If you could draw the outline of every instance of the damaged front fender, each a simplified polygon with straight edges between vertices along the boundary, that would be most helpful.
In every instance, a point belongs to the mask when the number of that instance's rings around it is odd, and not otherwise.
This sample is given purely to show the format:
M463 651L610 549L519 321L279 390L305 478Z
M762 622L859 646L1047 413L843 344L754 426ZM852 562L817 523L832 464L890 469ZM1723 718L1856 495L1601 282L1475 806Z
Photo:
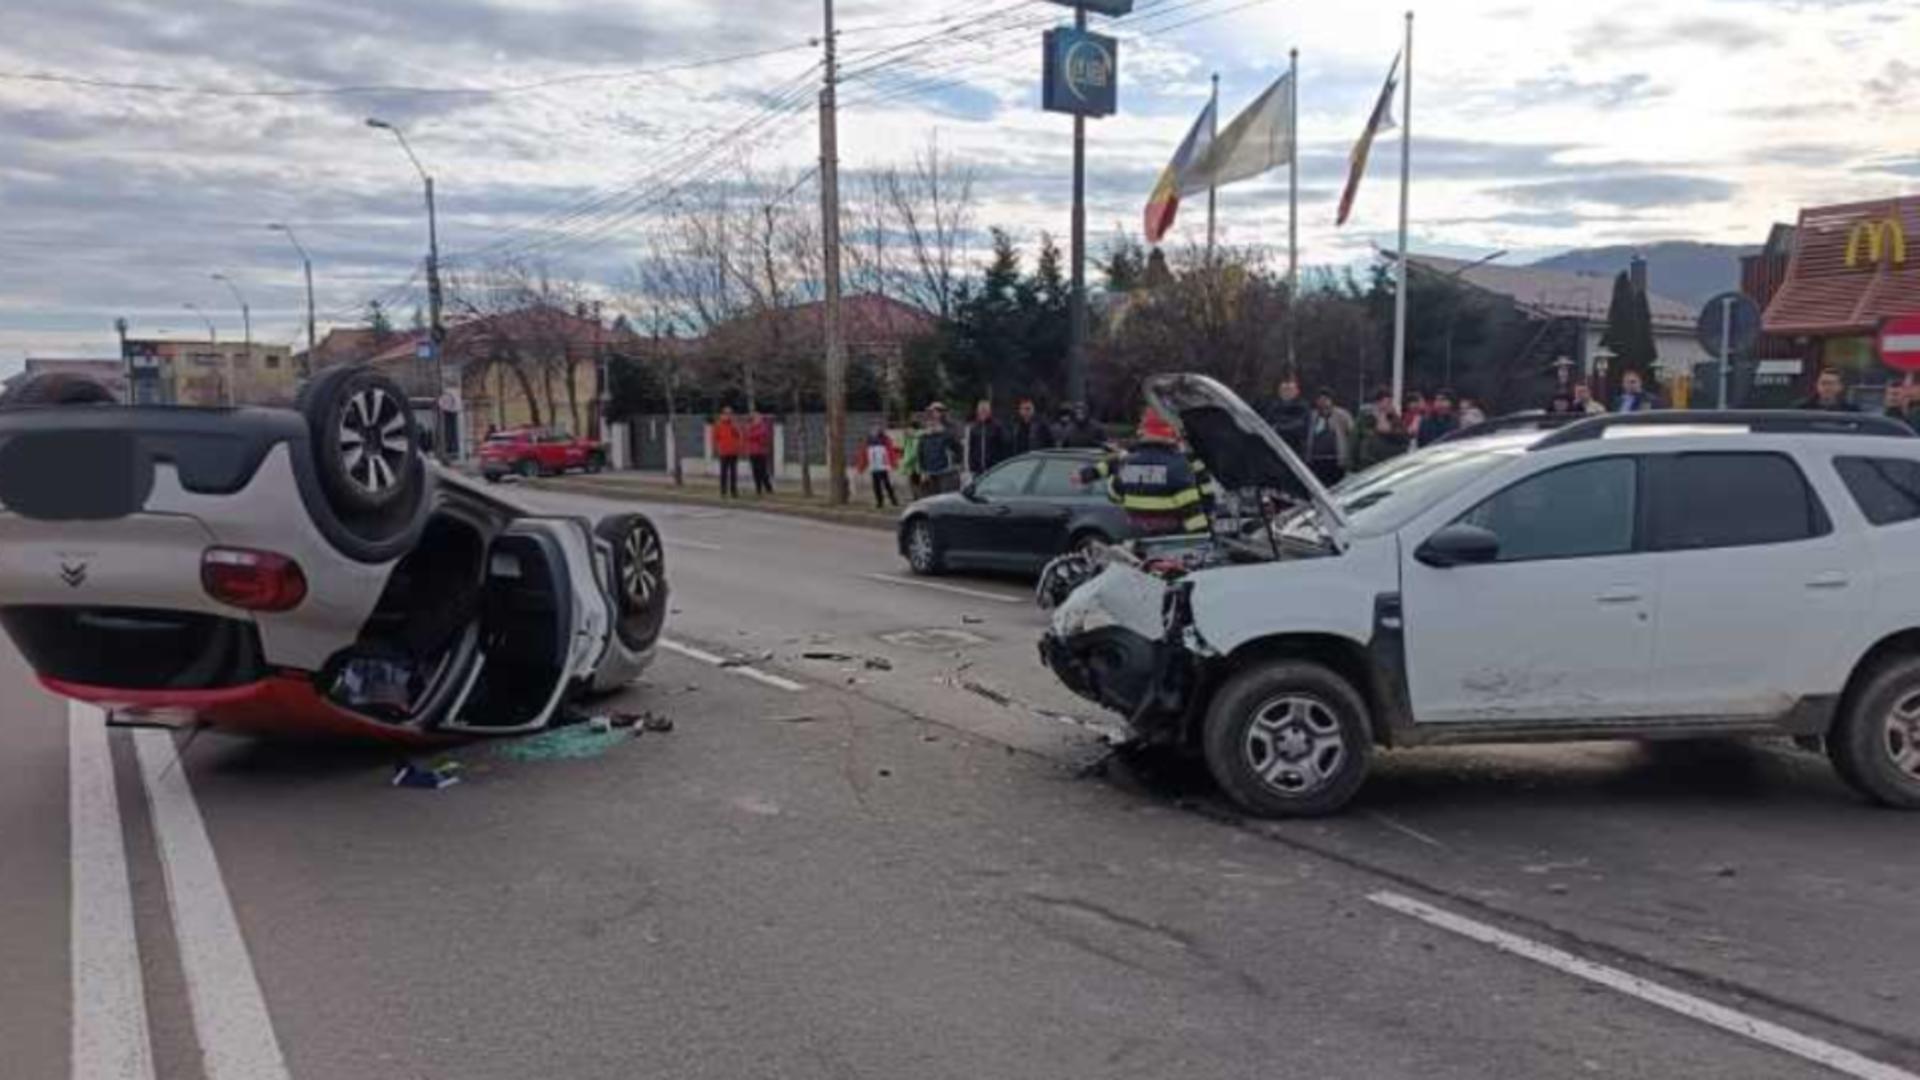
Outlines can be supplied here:
M1112 562L1091 580L1086 581L1060 604L1040 647L1041 659L1074 693L1124 716L1137 735L1149 735L1177 729L1177 721L1187 712L1197 671L1196 640L1192 630L1188 597L1191 585L1183 581L1169 582L1125 562Z

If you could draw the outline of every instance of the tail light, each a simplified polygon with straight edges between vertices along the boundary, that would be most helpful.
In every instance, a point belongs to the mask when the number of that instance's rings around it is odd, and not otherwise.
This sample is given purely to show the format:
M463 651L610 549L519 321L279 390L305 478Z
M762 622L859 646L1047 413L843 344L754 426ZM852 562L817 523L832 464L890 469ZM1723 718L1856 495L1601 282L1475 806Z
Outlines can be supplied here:
M296 606L307 596L307 582L298 564L288 557L268 552L231 548L210 548L204 553L201 574L203 586L209 596L223 603L252 611L283 612Z

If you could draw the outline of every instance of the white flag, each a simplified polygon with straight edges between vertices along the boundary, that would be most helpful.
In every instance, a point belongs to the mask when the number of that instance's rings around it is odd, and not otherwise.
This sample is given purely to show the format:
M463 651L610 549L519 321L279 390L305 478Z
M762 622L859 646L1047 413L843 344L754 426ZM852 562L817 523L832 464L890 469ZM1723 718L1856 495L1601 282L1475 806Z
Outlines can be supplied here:
M1199 189L1222 186L1261 175L1290 161L1292 152L1293 83L1290 75L1283 75L1215 137L1212 145L1190 180Z

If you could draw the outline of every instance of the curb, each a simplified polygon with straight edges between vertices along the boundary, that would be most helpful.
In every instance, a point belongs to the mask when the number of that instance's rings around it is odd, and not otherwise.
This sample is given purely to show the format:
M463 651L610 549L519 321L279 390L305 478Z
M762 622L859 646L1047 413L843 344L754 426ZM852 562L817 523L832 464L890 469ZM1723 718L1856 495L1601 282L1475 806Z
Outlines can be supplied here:
M754 501L745 499L724 499L714 495L698 494L664 485L619 483L578 477L560 477L520 482L535 489L556 490L607 498L617 498L635 501L734 509L806 519L892 533L898 528L898 519L864 512L777 502Z

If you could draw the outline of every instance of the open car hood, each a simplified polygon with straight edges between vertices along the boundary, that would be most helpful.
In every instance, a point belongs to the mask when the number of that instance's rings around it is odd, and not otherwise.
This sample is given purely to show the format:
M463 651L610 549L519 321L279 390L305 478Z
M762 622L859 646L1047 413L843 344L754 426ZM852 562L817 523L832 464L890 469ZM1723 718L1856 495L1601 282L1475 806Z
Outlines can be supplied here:
M1149 377L1142 388L1149 402L1181 431L1190 448L1222 486L1234 490L1251 488L1272 489L1312 503L1337 547L1345 548L1348 522L1318 479L1265 421L1234 392L1210 377L1190 374L1167 374Z

